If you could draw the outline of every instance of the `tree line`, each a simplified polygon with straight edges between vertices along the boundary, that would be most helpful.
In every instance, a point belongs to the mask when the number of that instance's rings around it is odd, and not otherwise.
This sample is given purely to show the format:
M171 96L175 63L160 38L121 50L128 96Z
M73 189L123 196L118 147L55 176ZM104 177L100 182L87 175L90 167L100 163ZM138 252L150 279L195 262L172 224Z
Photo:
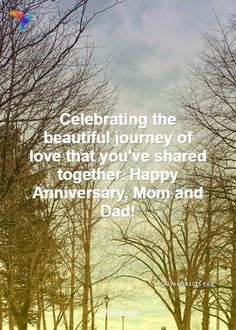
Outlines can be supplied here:
M44 146L42 138L45 129L51 134L65 130L57 120L61 113L67 111L72 115L80 112L106 114L113 113L117 95L103 75L104 66L95 65L92 54L97 50L88 42L86 34L95 17L120 2L111 2L110 6L93 11L88 0L75 1L70 8L64 9L54 2L45 0L37 1L10 0L2 4L0 9L20 7L26 12L35 12L35 22L27 27L27 33L18 34L16 22L3 13L0 18L0 180L0 328L26 330L30 324L38 330L58 329L62 326L69 330L96 330L95 316L109 289L109 283L119 278L130 278L135 279L154 292L158 299L172 316L178 330L192 330L194 312L201 316L200 329L209 330L214 319L225 323L229 330L236 330L236 240L235 165L236 132L235 127L236 112L235 103L236 65L235 48L236 18L232 17L227 25L223 25L218 21L218 31L215 35L204 34L205 50L200 55L198 64L192 66L189 81L175 92L174 99L184 125L188 125L197 132L196 150L202 146L208 150L208 164L185 164L181 175L176 183L177 187L190 187L203 186L205 191L203 200L179 200L175 199L128 201L136 204L139 211L136 218L112 223L108 238L100 234L105 230L99 211L101 200L95 200L92 196L79 200L46 200L32 199L32 192L36 184L64 187L65 183L58 181L55 175L55 164L29 163L29 150L52 151L55 147ZM80 152L110 151L110 145L82 145ZM94 164L84 162L70 165L72 170L87 170L100 167L98 159ZM80 182L79 187L86 190L106 186L104 182L91 181ZM110 259L107 244L118 247ZM71 133L87 129L73 127ZM104 164L104 170L110 165ZM108 128L101 127L102 132Z

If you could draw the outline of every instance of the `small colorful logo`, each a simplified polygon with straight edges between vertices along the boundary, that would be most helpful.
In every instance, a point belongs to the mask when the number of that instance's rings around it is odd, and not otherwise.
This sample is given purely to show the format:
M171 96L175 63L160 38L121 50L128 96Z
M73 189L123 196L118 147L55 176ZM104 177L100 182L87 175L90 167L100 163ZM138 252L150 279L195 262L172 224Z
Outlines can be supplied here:
M20 24L19 26L19 30L21 33L24 32L25 25L29 24L32 16L34 15L31 13L26 13L26 14L21 11L13 10L11 11L3 11L6 13L13 17L14 17L19 20Z
M32 16L34 14L30 13L26 13L26 14L20 11L13 10L13 11L8 12L9 15L14 17L18 19L20 22L19 30L21 33L25 31L24 30L25 25L29 24Z

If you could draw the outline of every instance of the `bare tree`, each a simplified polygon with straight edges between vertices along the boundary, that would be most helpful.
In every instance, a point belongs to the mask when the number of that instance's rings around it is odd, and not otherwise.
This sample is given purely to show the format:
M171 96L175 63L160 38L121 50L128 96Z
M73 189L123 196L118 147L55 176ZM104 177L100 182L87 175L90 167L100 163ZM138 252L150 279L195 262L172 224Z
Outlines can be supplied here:
M172 199L162 202L153 202L149 199L140 205L141 213L141 220L136 221L132 220L126 228L119 226L120 232L120 238L116 238L121 241L124 248L123 256L129 258L133 261L127 271L123 271L123 276L135 278L144 283L153 290L167 308L175 320L177 328L189 330L191 322L192 308L200 293L205 287L201 284L197 286L196 282L203 282L203 277L201 271L205 256L206 241L203 237L206 233L206 219L202 220L195 214L195 210L198 206L191 202L183 202L183 204Z
M28 156L30 150L40 148L41 151L49 147L42 143L44 130L54 133L63 131L58 119L61 113L67 111L71 114L83 111L93 111L104 103L105 93L108 100L108 80L97 79L103 69L95 65L92 61L93 48L85 34L90 22L99 14L120 1L113 1L109 7L94 11L88 8L91 3L87 0L74 1L69 9L63 10L58 3L46 0L38 1L11 0L5 2L1 5L0 34L0 105L1 109L0 122L1 143L0 154L0 182L1 218L0 229L1 237L0 258L3 271L1 273L3 280L2 293L9 305L9 327L13 327L11 315L13 314L18 329L27 329L27 325L35 320L35 312L33 307L37 306L41 308L43 325L45 329L43 286L50 261L57 249L55 242L52 222L54 218L53 209L53 204L34 200L30 197L35 183L46 180L47 170L29 163ZM8 17L9 8L19 8L25 12L33 12L34 17L24 33L19 33L17 22ZM66 320L66 313L62 315Z
M55 132L60 126L58 118L60 113L67 111L77 113L86 107L87 112L92 109L100 102L101 91L107 86L107 82L100 82L95 78L102 68L96 69L91 61L92 53L92 47L86 42L85 33L90 23L98 13L103 12L105 8L97 12L91 11L87 13L89 0L75 1L71 8L63 11L57 4L47 0L39 1L33 0L27 1L15 1L4 2L0 10L5 11L10 7L21 8L24 12L34 12L34 18L24 33L19 34L15 23L5 13L1 14L0 28L1 32L0 39L0 67L1 71L0 82L0 104L1 110L0 123L5 126L2 130L1 163L0 175L1 179L1 198L5 197L8 191L27 162L29 150L40 146L43 131ZM7 161L7 143L12 124L20 131L20 142L11 172L6 173ZM110 7L114 6L113 2Z
M218 193L225 202L228 216L231 222L225 230L229 234L228 238L231 245L231 286L230 311L227 315L229 322L229 330L236 330L236 269L235 265L236 255L236 246L235 197L235 155L236 139L235 120L236 116L235 101L235 76L236 71L235 50L236 30L235 17L233 16L228 25L222 25L217 19L218 25L218 29L214 35L204 34L206 50L201 54L199 64L192 66L192 75L189 84L184 88L179 90L176 96L178 104L183 111L182 112L185 121L191 122L192 128L194 125L204 138L205 144L208 148L219 147L216 155L221 161L218 176L221 175L221 180L218 181Z

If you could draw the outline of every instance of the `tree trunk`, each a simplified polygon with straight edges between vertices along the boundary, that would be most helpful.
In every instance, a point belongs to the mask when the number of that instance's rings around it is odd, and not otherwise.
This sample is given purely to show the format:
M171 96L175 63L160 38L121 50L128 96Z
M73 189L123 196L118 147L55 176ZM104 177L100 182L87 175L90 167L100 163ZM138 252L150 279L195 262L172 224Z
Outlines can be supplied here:
M82 322L82 330L87 330L88 328L88 316L89 310L88 312L89 306L89 300L90 274L90 244L86 242L85 245L84 250L85 248L85 259L84 274L83 293L83 303Z
M185 306L183 320L183 325L182 329L185 330L190 330L191 320L192 300L193 292L193 291L192 287L186 287L186 295Z
M75 232L75 225L73 220L72 223L72 234L71 245L72 250L71 263L71 274L70 293L70 298L69 325L69 330L74 330L74 304L75 286L75 264L76 260L75 255Z
M84 206L85 204L84 213L84 237L83 244L85 261L84 264L84 269L83 290L83 296L82 323L82 330L88 330L89 316L89 309L90 307L89 302L90 294L91 272L91 233L92 229L91 220L91 215L92 205L90 205L89 210L91 211L87 212L87 202L88 201L84 200Z
M56 318L55 305L54 299L53 298L52 307L53 321L54 328L52 329L56 330L57 328L57 322Z
M13 277L12 272L12 266L10 262L8 268L9 268L9 272L7 280L8 285L9 289L9 296L7 300L8 300L8 316L9 330L14 330L14 318L10 303L11 299L12 301L13 292L14 294L14 289L12 277Z
M22 314L18 314L18 316L15 316L16 323L18 330L27 330L28 326L28 319L27 315Z
M37 314L37 321L36 326L37 330L41 330L41 313L42 315L41 306L40 298L40 294L38 291L37 298L37 305L38 309Z
M8 310L8 316L9 330L14 330L14 319L12 311L9 305Z
M210 292L208 287L206 287L204 292L203 305L202 325L202 330L209 330L210 318L210 313L209 300Z
M178 300L176 300L174 308L174 316L173 314L176 324L178 330L183 330L183 322L181 314L180 304Z
M91 274L90 275L90 302L91 318L91 330L95 330L95 317L94 308L93 293L93 289L92 285Z
M68 330L69 330L69 328L67 318L66 313L67 312L63 311L63 316L64 324L65 328L63 329Z
M41 312L42 318L43 330L47 330L46 318L45 313L44 298L42 292L41 294L41 302L40 300L41 304Z
M0 330L4 329L3 328L3 307L2 296L0 296Z
M214 170L214 164L212 168L211 178L209 184L208 198L207 213L207 238L205 252L205 271L203 280L206 282L210 282L211 264L210 266L211 260L211 254L212 232L212 182ZM205 287L204 291L203 302L202 326L202 330L209 330L210 320L210 306L209 302L210 296L210 291L209 287ZM216 298L219 299L219 297ZM218 263L217 266L218 268Z
M231 271L232 289L231 310L231 318L229 324L229 330L236 330L236 213L234 213L233 216L233 223L232 242L233 251L232 262Z

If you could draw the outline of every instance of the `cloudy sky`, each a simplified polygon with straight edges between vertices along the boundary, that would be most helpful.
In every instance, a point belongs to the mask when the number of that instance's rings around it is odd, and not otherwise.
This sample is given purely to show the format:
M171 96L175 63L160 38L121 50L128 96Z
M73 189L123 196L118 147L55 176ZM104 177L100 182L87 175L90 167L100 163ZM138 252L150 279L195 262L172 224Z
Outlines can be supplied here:
M113 60L108 70L114 84L121 88L120 99L117 108L119 112L130 112L138 114L150 114L154 112L167 112L174 111L172 105L169 101L170 97L170 91L175 85L183 82L188 75L189 63L197 60L199 52L203 49L203 43L201 32L214 32L216 25L215 13L224 23L236 10L236 4L234 0L129 0L115 7L97 20L90 32L98 47L97 56L102 60L106 56ZM176 327L171 317L164 308L149 291L133 290L139 293L135 300L119 301L112 301L110 308L114 310L140 310L140 318L126 318L125 329L132 330L158 330L164 325L169 330L174 330ZM121 329L121 318L109 318L109 330L116 330ZM98 330L104 329L104 317L97 315ZM198 325L197 316L196 321L196 330ZM103 1L104 5L110 1ZM211 328L215 328L214 322ZM100 5L103 2L99 0Z
M96 41L98 46L104 46L100 51L101 57L105 54L113 59L110 69L110 73L114 83L123 89L118 107L120 111L132 111L140 113L151 113L155 111L167 111L171 106L168 102L170 89L177 83L183 80L187 74L189 61L196 60L197 55L202 48L203 44L200 32L213 32L215 25L214 11L224 22L236 10L236 4L234 0L140 0L127 0L126 2L117 6L98 19L93 26L92 35ZM101 0L105 4L110 1Z

